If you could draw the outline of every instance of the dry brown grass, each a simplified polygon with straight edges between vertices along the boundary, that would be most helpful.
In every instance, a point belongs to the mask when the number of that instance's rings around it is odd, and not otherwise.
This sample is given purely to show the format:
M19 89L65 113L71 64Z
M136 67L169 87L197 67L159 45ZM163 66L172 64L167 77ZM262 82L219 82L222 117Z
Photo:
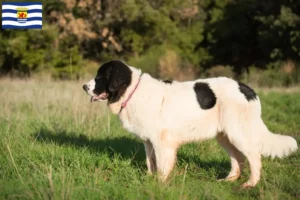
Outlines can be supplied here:
M0 117L4 117L9 120L10 116L17 116L18 120L24 120L33 114L39 116L40 120L46 123L52 120L52 118L64 116L64 120L68 119L75 122L73 126L81 126L84 124L90 124L91 120L98 119L100 123L105 115L109 114L105 103L91 103L88 95L83 91L82 86L83 82L67 81L44 81L33 79L28 80L12 79L0 79L0 88L1 110Z
M256 87L255 89L259 91L268 93L269 92L285 93L300 93L300 85L295 85L297 86L287 87L274 87L270 88L266 87Z

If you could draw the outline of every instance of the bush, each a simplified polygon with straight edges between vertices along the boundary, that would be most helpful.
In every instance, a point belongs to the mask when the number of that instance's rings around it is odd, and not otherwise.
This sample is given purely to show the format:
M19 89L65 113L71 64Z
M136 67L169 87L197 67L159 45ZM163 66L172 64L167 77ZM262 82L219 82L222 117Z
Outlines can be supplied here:
M244 73L242 81L250 83L251 85L267 87L277 87L284 86L286 87L294 85L298 83L299 79L299 69L297 70L298 66L297 68L293 63L291 65L291 61L287 61L289 62L280 62L272 63L268 65L266 70L264 70L258 69L253 66L249 68L249 72L248 74Z
M206 77L219 77L223 76L231 78L235 78L234 77L233 67L229 66L225 66L217 65L219 66L215 66L207 70L206 71L203 75Z
M145 72L148 73L152 74L154 76L158 77L159 75L159 67L158 69L159 64L159 60L161 56L165 54L166 50L164 46L162 45L158 46L154 46L148 49L143 55L131 58L128 62L129 64L141 69Z
M297 68L290 74L276 72L280 67L273 66L277 62L291 59L296 62L300 62L300 1L292 0L265 1L253 0L238 1L226 0L194 0L190 1L152 0L103 0L99 1L95 0L80 1L70 0L43 0L43 30L6 30L0 32L0 73L21 76L29 76L33 73L44 71L51 72L55 78L70 79L79 78L85 70L84 61L102 62L113 59L120 59L139 67L155 76L185 80L197 76L202 72L201 76L233 76L240 78L244 71L249 71L249 65L259 69L268 69L264 72L258 71L257 76L270 77L264 80L259 79L257 84L276 85L274 79L278 80L278 84L289 85L300 80ZM213 66L232 66L230 67L215 67L209 70ZM233 67L234 75L229 69Z
M43 71L51 71L53 76L65 79L78 78L79 72L84 62L77 46L73 47L69 47L68 45L64 44L65 40L57 40L58 32L56 28L51 26L46 26L41 30L5 30L0 39L0 51L2 56L0 57L2 66L0 69L3 74L9 74L12 76L31 76L32 73Z

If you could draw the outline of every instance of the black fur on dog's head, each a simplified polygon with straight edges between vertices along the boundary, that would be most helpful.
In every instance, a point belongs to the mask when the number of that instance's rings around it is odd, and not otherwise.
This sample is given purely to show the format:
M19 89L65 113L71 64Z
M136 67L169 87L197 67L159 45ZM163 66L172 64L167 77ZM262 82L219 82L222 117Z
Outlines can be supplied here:
M127 88L131 83L131 78L132 72L128 66L124 63L120 61L114 60L105 63L99 68L96 77L92 80L83 86L85 91L92 96L92 101L99 101L107 99L109 103L113 103L118 101L125 92Z

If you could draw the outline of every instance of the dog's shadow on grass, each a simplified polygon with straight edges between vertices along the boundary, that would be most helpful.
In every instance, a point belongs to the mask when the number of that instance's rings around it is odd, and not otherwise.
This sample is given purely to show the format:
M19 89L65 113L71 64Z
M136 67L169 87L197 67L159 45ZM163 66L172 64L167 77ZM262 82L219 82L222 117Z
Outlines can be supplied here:
M198 168L204 169L206 171L214 171L211 173L214 173L216 178L219 179L225 178L228 173L229 173L230 169L230 161L213 159L214 160L208 160L202 159L197 156L194 156L186 155L186 153L179 153L178 155L178 159L180 159L180 164L182 167L187 165L191 163L194 163L197 167Z
M109 138L97 139L89 139L86 135L82 134L76 134L63 129L54 131L50 129L45 128L41 128L38 132L34 133L33 136L36 141L44 143L53 143L57 145L64 146L68 146L77 148L81 149L85 149L93 153L102 153L107 152L112 159L116 154L120 155L122 159L131 159L135 164L145 160L145 153L143 144L137 140L133 139L129 137L122 136Z
M56 130L54 131L46 128L42 128L37 132L32 135L36 141L44 143L53 143L62 146L69 146L77 148L81 148L89 151L95 153L108 153L111 159L115 159L114 158L116 154L120 155L120 158L125 160L130 159L132 164L146 170L146 162L145 164L146 157L145 153L144 146L141 141L128 137L124 136L120 136L111 138L95 139L89 139L86 135L82 134L77 134L63 130ZM230 163L222 161L214 160L207 161L201 160L197 157L179 153L178 158L180 162L187 163L193 162L198 166L206 170L216 170L217 174L217 178L223 178L230 168Z

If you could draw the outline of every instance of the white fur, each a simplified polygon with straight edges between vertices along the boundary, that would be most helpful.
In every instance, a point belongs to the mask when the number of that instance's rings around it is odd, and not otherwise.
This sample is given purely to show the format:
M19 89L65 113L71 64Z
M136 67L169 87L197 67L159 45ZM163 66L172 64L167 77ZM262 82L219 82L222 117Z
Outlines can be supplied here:
M88 88L87 93L92 96L94 96L93 90L95 89L95 84L96 84L94 79L91 80L87 83L86 84Z
M126 107L119 113L121 107L121 103L125 101L137 83L141 72L138 68L129 67L132 71L132 82L121 99L117 102L109 105L112 112L119 115L125 129L133 133L144 141L147 157L147 162L148 170L151 174L156 168L161 174L161 178L165 181L174 166L176 159L176 153L178 148L181 144L193 141L200 141L214 138L216 137L219 143L223 146L230 156L232 168L225 180L230 181L236 180L240 176L244 163L244 156L249 161L251 172L250 179L242 187L248 187L255 186L260 179L261 161L261 155L282 157L287 155L297 149L297 143L292 137L274 134L268 131L261 118L261 106L259 98L255 100L247 101L245 97L240 91L237 82L231 79L223 77L218 78L200 79L195 81L183 82L175 82L168 84L153 78L147 74L143 74L139 85L132 97L128 102ZM216 104L213 108L205 110L201 109L197 101L195 92L193 88L196 82L207 82L217 98Z

